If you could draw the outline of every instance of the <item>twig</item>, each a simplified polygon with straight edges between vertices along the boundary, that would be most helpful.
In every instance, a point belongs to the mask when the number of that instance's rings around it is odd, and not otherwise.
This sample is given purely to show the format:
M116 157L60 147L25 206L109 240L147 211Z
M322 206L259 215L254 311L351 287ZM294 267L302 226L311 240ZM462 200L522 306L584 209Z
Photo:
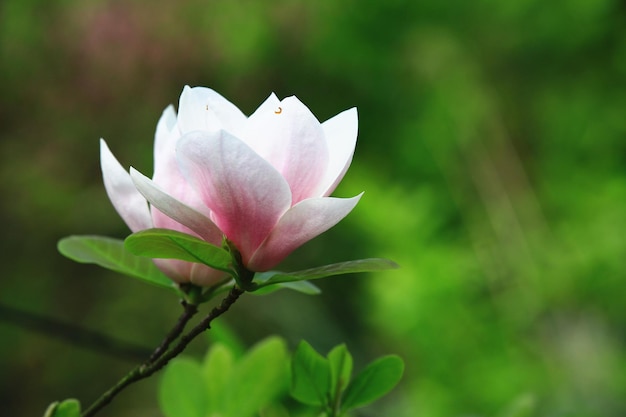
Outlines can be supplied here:
M0 320L4 320L33 330L67 342L82 347L102 352L108 355L134 361L141 360L150 354L150 349L142 346L122 341L98 332L78 326L53 319L12 307L4 305L0 305Z
M165 353L172 342L178 338L183 331L190 319L197 313L198 309L197 305L191 304L182 299L181 303L184 308L184 312L179 318L176 324L170 331L157 348L151 355L146 363L152 363L159 359L163 353Z
M188 314L187 308L175 326L157 349L152 356L158 356L154 362L147 361L134 369L119 381L83 412L82 417L92 417L100 410L110 403L120 392L130 385L149 376L163 368L168 362L182 352L191 341L205 330L209 329L212 321L227 311L230 307L240 296L244 291L235 286L230 291L220 304L214 307L204 319L187 333L181 337L174 347L169 350L160 350L162 346L170 344L173 340L166 341L170 336L178 331L178 334L182 333L184 326L178 329L186 314Z

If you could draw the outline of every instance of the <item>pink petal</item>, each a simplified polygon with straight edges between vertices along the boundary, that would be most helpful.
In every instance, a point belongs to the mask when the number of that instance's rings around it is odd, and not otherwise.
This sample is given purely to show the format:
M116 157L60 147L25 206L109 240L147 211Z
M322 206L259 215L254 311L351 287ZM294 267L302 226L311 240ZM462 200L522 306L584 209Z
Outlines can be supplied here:
M254 254L248 262L247 267L254 271L265 271L275 266L294 250L303 244L334 226L341 220L356 206L362 195L361 194L352 198L344 199L327 197L307 199L302 201L287 211L268 237Z
M154 263L169 277L174 281L180 283L192 283L201 286L210 286L215 284L225 277L227 275L222 271L218 271L201 264L172 259L153 259Z
M224 131L216 132L204 132L196 131L183 136L179 142L178 153L179 163L185 176L211 211L216 224L236 246L244 258L249 257L267 236L285 211L290 207L291 195L288 185L280 174L266 161L239 139Z
M216 284L221 280L225 278L228 274L222 271L217 270L210 268L203 264L193 263L192 265L190 277L190 282L197 285L202 286L210 286Z
M171 219L187 227L194 232L207 241L213 244L220 245L222 238L222 233L218 227L206 216L173 197L162 190L159 186L139 172L131 167L130 176L137 189L150 203L154 207ZM167 220L158 218L158 214L154 212L155 217L162 226L167 225ZM171 227L167 227L176 230L182 230L181 228Z
M229 131L234 134L238 134L240 130L244 125L247 119L246 117L237 107L215 91L208 88L200 87L189 88L189 86L185 86L180 98L178 116L178 122L181 135L196 130L203 130L214 131L222 129Z
M102 138L100 144L100 152L101 166L105 187L108 195L113 205L118 213L127 224L130 230L134 232L152 227L152 222L146 199L137 190L127 171L121 165L113 155L105 142Z
M270 96L248 120L243 140L280 172L288 183L292 194L292 205L312 196L319 187L328 165L328 150L321 125L309 109L295 97L289 97L280 102L276 102L275 96Z
M329 164L324 176L320 183L319 196L327 196L331 194L342 180L350 165L352 160L356 144L358 131L358 117L356 108L352 108L333 117L322 124L329 152Z
M153 223L153 227L174 230L178 231L198 237L200 237L200 235L191 229L177 221L168 216L159 210L155 206L151 206L150 209ZM217 244L221 244L221 241L214 240L210 243Z

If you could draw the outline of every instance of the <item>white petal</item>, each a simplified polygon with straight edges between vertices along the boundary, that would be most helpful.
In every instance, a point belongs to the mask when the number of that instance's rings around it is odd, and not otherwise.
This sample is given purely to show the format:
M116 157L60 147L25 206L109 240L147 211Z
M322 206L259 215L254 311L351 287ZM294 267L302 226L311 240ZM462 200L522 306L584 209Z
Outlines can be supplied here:
M234 134L243 141L262 157L269 153L269 149L271 149L271 141L268 141L260 131L255 131L254 127L259 123L254 121L262 118L266 115L276 111L280 106L281 102L275 94L271 93L268 97L254 112L248 119L246 125L243 127L240 135Z
M181 134L184 134L196 130L216 131L221 129L226 130L234 134L238 134L240 130L247 120L246 116L233 104L212 89L201 87L190 88L189 86L185 86L180 98L178 116L178 121Z
M326 171L328 162L328 150L321 125L309 109L295 97L289 97L279 103L274 103L272 96L248 119L244 140L260 155L274 166L283 176L288 183L292 192L293 204L310 197L314 196L314 192L319 188L321 180Z
M221 244L222 234L220 230L209 218L166 193L150 179L131 167L130 171L130 175L136 187L151 204L164 214L190 229L207 241L217 245Z
M130 230L134 232L152 227L151 217L146 199L139 193L129 175L113 155L105 142L102 138L100 141L100 152L101 166L104 184L108 195L113 205L118 213L127 224Z
M358 131L358 116L356 108L352 108L333 117L322 124L329 152L329 163L327 169L321 182L318 195L323 196L327 196L331 194L342 180L350 165L352 160L356 144Z
M164 113L159 122L155 142L155 156L153 181L167 194L208 217L211 211L204 205L188 182L185 179L180 171L177 161L176 154L176 147L177 143L180 138L180 132L176 127L176 121L175 114L171 105ZM156 220L161 219L158 215L152 219L155 223L155 227L159 227Z
M262 244L250 260L247 267L254 271L264 271L274 267L295 249L334 226L348 214L356 206L362 194L348 199L327 197L323 198L315 198L304 200L287 211L282 217L267 239Z
M163 112L162 115L157 124L154 146L154 159L155 173L160 167L164 168L168 166L170 162L170 159L173 159L175 165L175 156L174 152L175 148L175 143L179 136L177 129L175 130L177 120L176 117L176 113L173 106L169 105Z

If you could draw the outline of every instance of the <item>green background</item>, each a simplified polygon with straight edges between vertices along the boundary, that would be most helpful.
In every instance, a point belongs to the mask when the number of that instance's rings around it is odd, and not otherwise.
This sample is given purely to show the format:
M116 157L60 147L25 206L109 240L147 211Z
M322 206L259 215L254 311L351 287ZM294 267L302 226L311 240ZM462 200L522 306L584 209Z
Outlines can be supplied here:
M359 110L359 139L353 165L335 195L345 197L366 191L353 213L335 228L295 252L283 266L295 270L337 261L376 256L390 257L403 267L393 272L334 278L321 283L324 293L316 298L282 291L267 297L245 297L228 315L226 320L246 345L273 333L285 337L292 348L304 337L322 352L345 340L358 367L383 353L399 353L407 363L405 378L390 397L362 411L360 416L626 416L626 5L616 0L399 1L191 0L82 1L4 0L0 5L0 186L1 256L0 304L93 330L148 348L153 347L177 318L179 306L169 293L88 265L75 264L56 253L56 240L69 234L100 234L124 238L129 232L106 198L99 167L98 139L103 136L120 161L150 175L154 127L165 105L176 102L184 84L211 86L249 114L273 91L280 97L297 95L322 121L354 105ZM30 328L3 309L0 313L0 405L3 416L41 415L48 403L72 396L88 404L138 361L94 350ZM126 390L102 416L158 415L155 377ZM194 343L189 353L202 354L207 341Z

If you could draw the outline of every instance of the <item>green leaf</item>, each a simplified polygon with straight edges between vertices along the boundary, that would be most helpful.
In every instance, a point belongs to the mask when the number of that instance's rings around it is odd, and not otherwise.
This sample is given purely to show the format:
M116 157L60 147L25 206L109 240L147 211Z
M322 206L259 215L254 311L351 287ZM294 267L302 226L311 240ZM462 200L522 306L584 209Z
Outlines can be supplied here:
M536 414L537 409L536 398L531 394L522 394L516 398L500 413L498 413L498 416L505 417L530 417Z
M261 285L274 276L282 273L275 271L270 271L266 272L256 273L253 282L259 286L251 293L255 295L264 295L272 293L281 289L288 289L309 295L317 295L321 293L321 290L315 285L305 280L303 281L287 282L264 286Z
M325 406L330 398L331 378L331 371L329 361L318 353L305 341L301 341L292 356L292 380L290 393L294 398L303 403L308 405Z
M156 267L150 259L136 256L125 249L123 240L100 236L70 236L60 240L57 245L59 252L70 259L80 263L92 263L111 270L172 290L179 291L176 285Z
M289 413L285 407L280 404L272 404L268 406L261 409L259 413L259 417L289 417Z
M204 377L200 365L196 362L190 359L182 358L176 358L169 363L162 377L159 390L159 403L163 414L167 417L205 417L207 408L207 388L205 384Z
M331 386L330 391L332 394L332 400L335 401L345 389L350 381L353 363L352 357L345 344L341 344L332 349L327 356L330 365L331 375Z
M136 255L152 258L175 259L204 264L213 268L227 272L232 273L230 266L231 262L231 256L229 252L223 249L191 235L176 231L167 229L160 229L155 228L141 231L135 233L126 238L125 242L125 246L128 251Z
M308 281L304 280L304 281L287 282L269 285L254 291L252 294L259 295L264 295L283 289L287 289L298 292L308 295L317 295L321 293L320 288Z
M53 415L55 417L79 417L81 412L80 408L80 404L78 400L74 399L68 399L61 402L56 408Z
M388 355L380 358L371 363L355 377L346 389L342 404L342 410L345 411L366 405L381 397L390 391L400 380L402 376L404 368L404 363L402 359L396 355Z
M74 399L68 399L61 402L55 402L49 405L43 417L80 417L80 404L78 400Z
M53 417L53 414L57 407L59 403L57 400L49 405L44 413L44 416L42 417Z
M380 258L372 258L368 259L357 260L331 264L319 267L293 272L277 272L272 276L268 278L265 282L258 284L259 288L274 284L298 281L318 279L336 275L365 272L379 271L398 268L398 265L392 261Z
M228 393L228 384L232 376L235 360L234 355L230 349L223 344L219 343L215 343L208 352L202 365L202 371L207 389L207 406L206 415L210 416L217 415L215 416L225 415L227 407L226 401Z
M223 416L232 417L250 417L258 414L259 410L270 404L287 390L289 381L288 357L285 343L283 339L276 337L270 337L255 345L240 361L235 368L227 389L227 411Z

